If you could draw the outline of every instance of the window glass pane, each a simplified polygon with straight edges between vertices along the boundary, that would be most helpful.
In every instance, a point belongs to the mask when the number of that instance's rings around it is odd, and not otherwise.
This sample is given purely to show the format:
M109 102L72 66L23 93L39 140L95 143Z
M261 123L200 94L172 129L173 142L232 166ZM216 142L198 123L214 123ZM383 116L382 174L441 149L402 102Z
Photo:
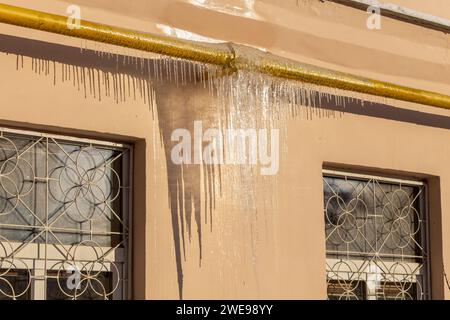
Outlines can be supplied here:
M112 284L113 276L112 272L95 272L95 277L91 279L87 274L82 274L79 278L72 272L48 272L47 283L47 300L103 300L112 298L113 286Z
M341 279L337 280L329 279L327 289L328 296L329 300L365 300L366 287L365 282L356 280L356 281L345 280Z
M29 270L22 270L0 269L0 300L29 300L31 296L31 287L30 274Z
M393 282L383 281L377 290L377 298L384 300L415 300L417 296L417 284L412 282L401 281L397 282Z
M427 270L426 217L424 208L425 190L424 186L398 183L385 182L380 178L365 178L335 175L323 177L324 194L324 211L327 257L327 272L330 292L338 292L331 286L345 282L356 283L364 281L367 291L364 297L368 299L422 299L427 297L426 289L423 284ZM344 292L349 292L349 288L337 286Z
M3 226L0 230L1 235L12 241L28 241L70 244L92 239L101 245L114 246L120 242L123 228L122 217L122 164L124 159L122 151L72 143L39 137L4 136L0 141L0 162L2 174L0 188L0 222ZM48 238L41 230L45 223L50 224L54 231Z
M55 287L53 271L59 274L78 268L82 279L88 278L89 285L78 298L96 298L119 299L124 297L126 292L123 288L127 279L128 220L130 203L130 151L128 147L111 143L87 140L13 130L0 131L0 268L18 270L18 275L13 278L0 277L4 286L9 286L12 279L18 286L23 282L19 276L23 270L31 270L31 282L35 283L47 281L50 289L45 292L34 291L34 297L45 298L57 298L60 293L49 290ZM35 288L46 288L43 284Z

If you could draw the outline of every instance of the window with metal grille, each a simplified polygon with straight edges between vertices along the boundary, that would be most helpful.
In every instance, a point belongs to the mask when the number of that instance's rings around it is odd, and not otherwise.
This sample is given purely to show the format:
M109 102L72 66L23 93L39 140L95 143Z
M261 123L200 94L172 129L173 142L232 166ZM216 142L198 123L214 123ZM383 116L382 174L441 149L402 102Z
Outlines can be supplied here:
M131 148L127 145L61 136L7 129L0 129L0 300L18 299L126 299L128 294L129 262L129 221L131 216L130 187Z
M323 170L324 210L327 259L326 263L328 299L367 299L371 300L386 299L429 299L429 291L426 206L426 187L422 182L401 180Z

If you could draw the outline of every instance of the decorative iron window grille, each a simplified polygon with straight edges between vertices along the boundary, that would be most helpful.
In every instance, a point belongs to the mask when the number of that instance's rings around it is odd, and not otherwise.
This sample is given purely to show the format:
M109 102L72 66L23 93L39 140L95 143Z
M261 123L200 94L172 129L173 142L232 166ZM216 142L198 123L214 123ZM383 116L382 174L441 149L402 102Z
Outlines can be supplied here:
M129 294L129 264L131 200L131 148L127 145L0 128L0 300L17 299L126 299Z
M429 299L429 285L426 206L426 187L422 182L401 180L324 170L323 175L325 229L326 237L326 263L328 299L367 299L371 300L388 299Z

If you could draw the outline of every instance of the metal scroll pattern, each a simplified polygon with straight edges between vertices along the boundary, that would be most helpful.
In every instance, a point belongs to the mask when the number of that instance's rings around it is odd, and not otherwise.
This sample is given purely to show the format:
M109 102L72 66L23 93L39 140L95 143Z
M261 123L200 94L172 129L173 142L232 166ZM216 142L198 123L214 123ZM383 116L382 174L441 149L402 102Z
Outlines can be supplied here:
M324 212L326 233L328 297L334 299L428 299L427 280L427 266L426 225L424 201L425 188L421 185L413 186L396 183L384 183L374 178L360 179L348 177L330 177L324 176Z
M94 145L86 141L60 140L52 136L0 132L0 299L123 299L126 293L124 289L127 278L126 251L128 244L128 205L129 193L126 163L129 159L129 150L108 145Z

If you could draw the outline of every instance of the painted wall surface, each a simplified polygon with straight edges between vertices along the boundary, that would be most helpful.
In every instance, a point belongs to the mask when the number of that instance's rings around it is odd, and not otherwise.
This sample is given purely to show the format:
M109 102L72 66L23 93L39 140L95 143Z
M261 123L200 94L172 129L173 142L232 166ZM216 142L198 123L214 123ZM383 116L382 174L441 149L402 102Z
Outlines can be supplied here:
M430 210L433 297L450 299L450 291L445 288L441 265L450 266L450 219L450 169L450 111L402 102L387 101L383 104L365 106L350 104L344 109L330 104L328 112L310 115L307 109L281 123L283 139L289 152L282 152L279 173L274 177L249 177L250 183L239 182L224 168L221 197L217 197L211 211L211 186L217 186L216 175L195 166L182 169L170 164L170 133L177 128L192 128L194 120L203 120L206 126L215 124L214 116L221 105L203 85L155 85L156 107L148 104L148 80L141 77L139 68L118 66L113 59L97 54L95 50L140 57L141 53L105 45L85 44L88 48L80 52L80 40L0 24L0 125L135 143L133 235L133 269L134 297L152 299L179 298L181 290L185 299L235 299L254 298L277 299L326 299L325 240L323 209L322 167L359 168L364 172L427 179L433 192ZM218 0L210 8L199 5L200 1L132 0L128 1L74 0L82 9L82 18L157 33L171 32L179 36L198 36L247 44L290 58L395 83L446 93L450 92L450 40L449 35L384 18L382 30L371 31L366 28L367 13L333 4L316 1L255 1L253 6L232 12ZM68 2L51 0L33 1L10 0L2 2L61 14L65 13ZM106 89L101 79L106 72L116 85ZM79 89L76 75L81 69L87 74ZM180 200L180 185L188 191L190 199ZM133 89L124 89L130 77L136 81ZM186 230L174 233L174 224L184 226ZM180 214L180 202L190 203ZM187 216L191 217L180 224L173 221ZM237 6L253 2L235 1ZM192 32L187 34L166 27ZM100 89L94 97L92 87ZM250 188L236 190L236 185Z

